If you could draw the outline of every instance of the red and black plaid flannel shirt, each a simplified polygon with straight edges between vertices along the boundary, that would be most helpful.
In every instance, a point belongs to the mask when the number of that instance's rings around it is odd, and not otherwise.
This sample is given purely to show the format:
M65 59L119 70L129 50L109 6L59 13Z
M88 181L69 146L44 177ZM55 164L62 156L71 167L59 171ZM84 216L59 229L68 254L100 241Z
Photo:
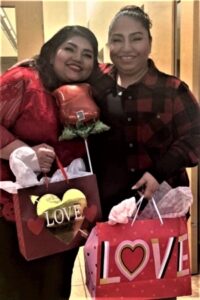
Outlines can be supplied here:
M188 181L185 168L197 165L200 157L200 110L199 105L186 84L174 76L168 75L158 70L155 66L152 60L149 60L149 69L146 75L138 82L121 91L120 95L122 104L123 118L121 129L119 124L118 128L123 131L123 138L120 143L125 143L127 158L127 166L129 170L136 171L149 171L160 182L166 179L172 186L187 185ZM109 115L104 117L105 104L110 92L116 95L116 80L115 82L116 70L111 64L101 64L101 75L98 73L98 79L94 85L98 103L102 111L102 117L107 124L112 126L112 120L109 120Z

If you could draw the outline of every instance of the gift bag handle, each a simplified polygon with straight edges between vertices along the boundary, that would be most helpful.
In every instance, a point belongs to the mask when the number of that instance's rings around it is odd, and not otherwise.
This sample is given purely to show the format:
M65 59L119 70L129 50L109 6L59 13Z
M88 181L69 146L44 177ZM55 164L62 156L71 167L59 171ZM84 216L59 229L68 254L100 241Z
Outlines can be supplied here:
M67 182L68 184L69 180L67 174L62 164L57 155L55 157L56 163L58 167L62 173L64 178ZM44 174L45 178L45 183L46 189L48 189L49 181L46 173Z
M141 196L141 197L137 203L136 206L137 204L137 209L135 213L134 217L131 224L132 227L137 217L142 203L144 198L144 196ZM151 200L148 200L153 202L153 205L158 216L161 224L163 224L163 220L159 211L156 203L153 197L152 196Z
M141 196L141 197L137 203L136 202L137 209L135 213L134 217L132 221L131 226L133 225L138 215L142 202L144 198L144 196Z
M68 182L69 180L66 172L62 164L57 155L55 157L57 165L61 171L65 180Z

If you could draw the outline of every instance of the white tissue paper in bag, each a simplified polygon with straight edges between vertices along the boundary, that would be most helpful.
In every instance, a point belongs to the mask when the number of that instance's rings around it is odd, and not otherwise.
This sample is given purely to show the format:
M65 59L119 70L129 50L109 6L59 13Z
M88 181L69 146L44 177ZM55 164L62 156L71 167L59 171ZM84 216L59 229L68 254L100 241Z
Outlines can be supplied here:
M174 188L171 187L167 182L163 182L158 189L154 194L153 198L156 203L158 210L162 218L173 218L185 216L189 210L192 204L193 200L193 196L190 187L185 186ZM136 205L135 198L133 197L122 201L117 205L113 206L110 212L108 219L108 223L111 225L118 223L124 224L128 223L129 218L133 216L133 215L136 210ZM149 200L145 208L140 213L137 217L137 219L153 219L158 218L157 213L153 204L153 201Z
M92 173L88 172L86 172L86 168L84 162L81 158L76 158L78 159L73 160L71 164L63 169L65 170L65 171L69 179L85 176L87 176ZM57 182L63 180L63 175L60 169L59 169L52 175L53 176L49 179L51 183L53 182Z
M125 224L128 223L129 219L133 214L136 208L136 201L135 197L130 197L132 198L126 199L124 200L117 205L113 206L109 214L108 220L109 219L108 223L111 225L113 225L117 223Z
M182 186L174 188L170 188L167 192L166 191L166 187L167 183L163 183L163 189L166 193L164 195L162 195L162 184L161 184L159 189L155 194L154 200L155 200L158 209L162 218L173 218L185 216L186 214L189 210L193 202L193 196L190 187L186 186ZM148 218L157 218L157 214L153 205L152 201L149 201L147 205L144 209L139 216L139 219ZM158 197L159 195L163 197Z
M35 152L31 147L25 146L23 146L16 149L12 152L10 156L9 161L10 168L13 173L15 176L16 180L15 182L9 181L0 181L0 189L2 189L9 193L15 194L19 188L26 187L27 187L40 184L40 183L37 178L37 176L35 172L39 172L40 169L36 153Z
M40 169L36 153L33 149L27 146L23 146L16 149L11 153L9 161L10 167L12 171L16 178L16 182L8 181L0 181L0 188L10 193L15 194L19 188L29 187L45 183L44 182L44 177L38 180L37 176L40 172ZM78 159L73 160L70 165L64 168L66 172L69 179L74 178L86 176L92 173L90 172L86 172L84 161L80 158L76 158ZM52 177L48 179L50 183L64 180L62 172L58 169L53 175Z
M40 169L36 153L31 147L25 146L23 146L16 149L11 153L9 161L10 168L15 176L16 178L16 182L20 185L24 187L29 187L27 186L38 184L38 181L37 176L35 172L40 172Z

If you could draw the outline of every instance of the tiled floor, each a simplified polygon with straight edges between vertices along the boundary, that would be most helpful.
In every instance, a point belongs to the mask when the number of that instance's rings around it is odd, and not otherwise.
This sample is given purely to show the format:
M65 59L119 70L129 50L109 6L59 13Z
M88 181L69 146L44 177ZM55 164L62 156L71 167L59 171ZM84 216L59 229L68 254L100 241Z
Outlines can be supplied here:
M86 300L91 300L90 296L84 283L85 283L85 276L84 263L83 252L83 248L81 247L77 258L75 264L73 276L72 285L72 291L71 295L70 300L83 300L88 299ZM180 297L178 297L178 300L200 299L200 275L195 275L197 276L192 276L192 292L193 290L192 296Z

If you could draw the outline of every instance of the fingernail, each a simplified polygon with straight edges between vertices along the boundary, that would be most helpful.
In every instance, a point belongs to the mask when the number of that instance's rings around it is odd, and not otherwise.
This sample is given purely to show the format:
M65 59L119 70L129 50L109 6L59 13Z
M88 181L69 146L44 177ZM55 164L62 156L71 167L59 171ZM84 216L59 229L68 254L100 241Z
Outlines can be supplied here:
M134 187L133 185L131 189L137 189L137 186L135 184Z

